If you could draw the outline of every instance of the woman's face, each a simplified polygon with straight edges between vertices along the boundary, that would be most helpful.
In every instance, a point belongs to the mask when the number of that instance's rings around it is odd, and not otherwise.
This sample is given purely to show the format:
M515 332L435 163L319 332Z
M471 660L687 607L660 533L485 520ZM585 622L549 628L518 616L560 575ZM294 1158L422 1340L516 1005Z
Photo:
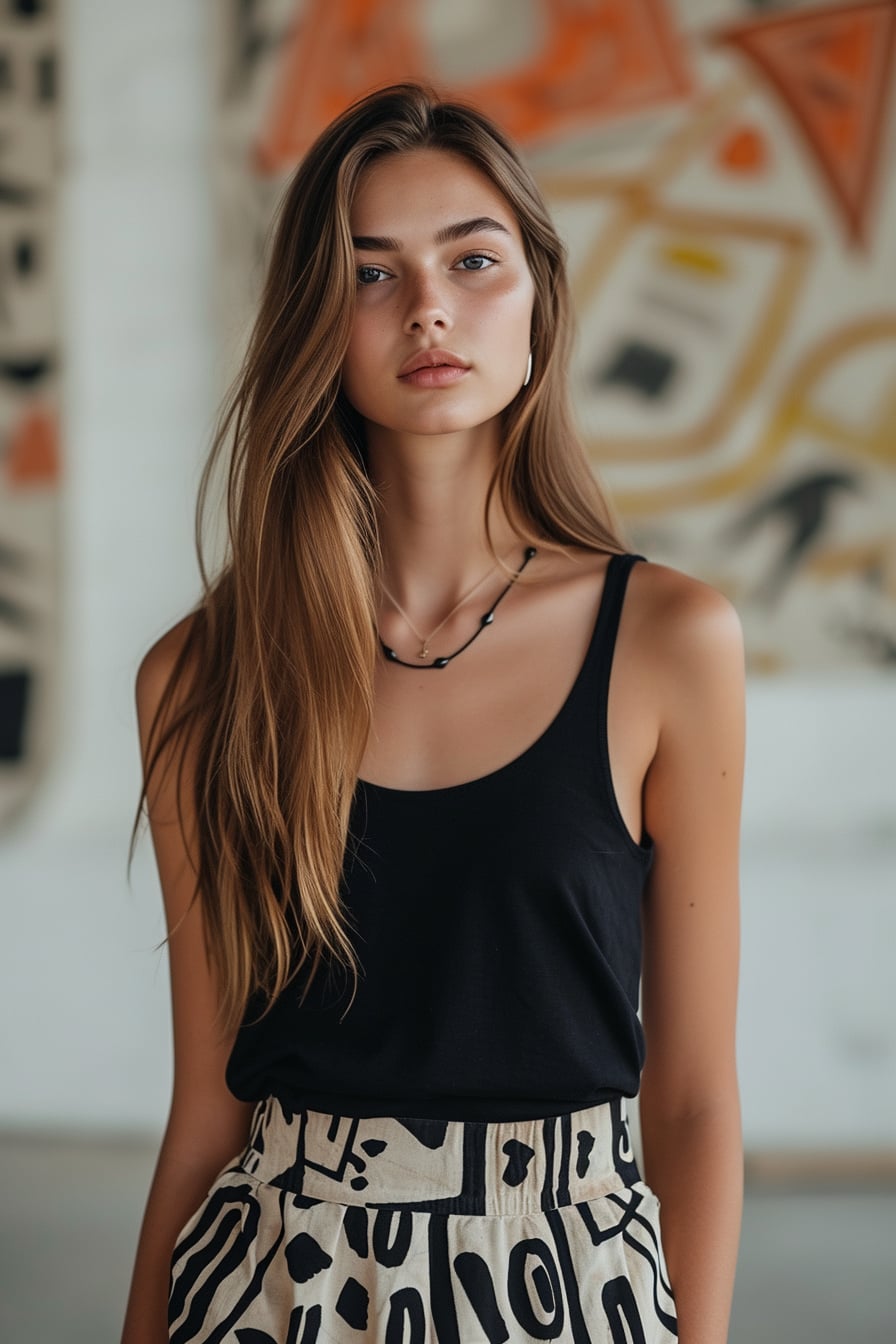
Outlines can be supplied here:
M511 207L487 177L461 156L439 150L417 150L378 159L363 174L350 216L356 251L357 296L352 333L342 372L345 395L366 422L394 432L420 434L458 433L494 420L519 392L526 373L535 287L525 257L522 235Z

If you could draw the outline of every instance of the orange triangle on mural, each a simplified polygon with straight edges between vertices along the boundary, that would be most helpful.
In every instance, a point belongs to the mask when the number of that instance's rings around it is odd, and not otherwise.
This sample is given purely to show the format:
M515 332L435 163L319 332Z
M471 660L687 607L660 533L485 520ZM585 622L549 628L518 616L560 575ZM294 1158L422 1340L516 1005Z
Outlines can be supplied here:
M865 241L873 206L889 97L893 85L896 44L896 0L860 0L856 2L802 10L731 26L716 33L715 40L740 51L758 67L794 117L845 219L851 239L859 244Z
M692 82L682 39L666 0L595 0L587 5L578 0L542 0L542 35L532 59L524 65L457 90L491 114L519 142L527 144L648 108L692 93Z
M450 86L454 95L477 104L523 144L617 116L626 115L691 92L691 82L682 42L666 0L539 0L538 37L530 57L494 76ZM354 99L375 88L410 78L441 83L421 33L421 0L308 0L284 48L274 96L253 155L258 172L274 174L293 166L319 131Z
M310 0L302 6L282 52L274 96L253 151L254 166L261 174L277 174L295 165L319 131L359 96L377 87L424 76L425 61L417 33L415 17L416 0Z

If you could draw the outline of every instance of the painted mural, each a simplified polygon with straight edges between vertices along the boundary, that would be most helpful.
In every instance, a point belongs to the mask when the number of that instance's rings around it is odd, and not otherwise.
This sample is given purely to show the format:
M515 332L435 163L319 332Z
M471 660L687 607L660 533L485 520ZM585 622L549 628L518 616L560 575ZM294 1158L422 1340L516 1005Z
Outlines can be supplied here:
M18 813L46 762L54 732L55 682L59 579L59 482L56 390L58 385L58 319L54 277L55 183L59 173L57 102L58 36L54 7L39 0L7 0L0 13L0 823Z
M526 154L568 244L579 326L574 375L577 410L593 462L619 504L633 546L651 558L700 576L731 596L743 618L753 672L888 668L896 661L896 0L771 5L753 0L451 0L216 0L220 330L229 374L251 319L273 207L292 168L321 127L356 96L401 78L420 77L482 106L514 135Z

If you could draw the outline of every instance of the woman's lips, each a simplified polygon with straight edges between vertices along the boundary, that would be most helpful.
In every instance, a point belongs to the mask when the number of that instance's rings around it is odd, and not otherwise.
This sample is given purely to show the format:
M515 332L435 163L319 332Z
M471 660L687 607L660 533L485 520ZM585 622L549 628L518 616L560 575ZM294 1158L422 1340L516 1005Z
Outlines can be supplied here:
M461 380L469 370L469 365L463 357L448 349L435 347L419 350L408 358L399 370L398 377L403 383L420 388L436 388L449 386Z
M403 383L423 388L436 388L448 386L462 379L469 372L469 368L450 364L425 365L407 374L401 375L399 380Z

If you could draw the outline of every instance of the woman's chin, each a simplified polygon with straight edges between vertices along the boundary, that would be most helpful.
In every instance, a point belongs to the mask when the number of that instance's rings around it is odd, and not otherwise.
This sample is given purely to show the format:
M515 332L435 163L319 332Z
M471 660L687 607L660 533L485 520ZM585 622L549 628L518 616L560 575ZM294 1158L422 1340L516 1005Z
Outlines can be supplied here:
M401 414L378 419L371 416L364 416L369 433L405 438L418 437L437 437L487 433L498 424L504 405L472 411L468 408L432 405L419 408L412 414Z

